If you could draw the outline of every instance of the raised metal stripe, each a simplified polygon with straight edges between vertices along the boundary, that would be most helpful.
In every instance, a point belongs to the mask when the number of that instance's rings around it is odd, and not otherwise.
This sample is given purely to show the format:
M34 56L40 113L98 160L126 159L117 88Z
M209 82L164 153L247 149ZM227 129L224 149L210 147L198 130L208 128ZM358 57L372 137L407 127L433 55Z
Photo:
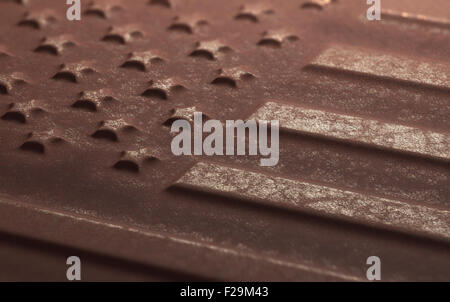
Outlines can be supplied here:
M429 62L418 59L415 60L401 56L385 53L379 53L372 50L364 50L346 46L336 45L328 48L312 61L309 66L318 67L329 68L343 71L352 72L378 77L393 79L422 85L439 87L440 88L450 89L450 67L448 63Z
M0 195L0 231L39 240L43 242L52 243L84 250L132 261L151 266L156 265L170 270L184 272L207 277L214 280L267 280L275 278L282 281L363 281L362 276L348 275L344 273L314 266L309 263L292 262L251 251L225 247L210 243L183 238L164 233L107 222L88 217L43 208L24 203L13 201ZM223 266L233 268L224 270Z
M289 209L315 213L340 218L347 219L365 224L428 234L446 239L450 239L450 211L397 201L329 187L235 168L210 163L200 162L194 166L176 182L175 186L237 198Z
M445 133L440 133L423 129L354 116L339 114L331 112L272 102L267 102L252 115L249 119L266 120L279 120L281 129L327 137L332 139L348 141L355 143L371 145L376 147L412 153L447 161L450 159L450 135Z
M382 19L390 19L405 22L421 24L433 26L445 28L450 28L450 20L442 18L438 18L431 16L398 11L394 10L386 9L381 11Z

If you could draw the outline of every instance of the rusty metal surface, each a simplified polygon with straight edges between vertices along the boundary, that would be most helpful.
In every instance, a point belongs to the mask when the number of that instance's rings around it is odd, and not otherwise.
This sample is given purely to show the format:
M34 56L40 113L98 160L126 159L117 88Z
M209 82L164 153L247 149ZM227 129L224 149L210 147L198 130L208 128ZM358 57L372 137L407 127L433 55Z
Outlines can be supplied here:
M83 261L83 280L163 280L366 281L366 259L374 254L382 259L382 277L384 281L450 280L450 141L450 1L382 0L382 21L367 21L365 1L239 0L148 0L82 1L82 21L67 22L65 0L0 1L0 281L65 281L66 257L79 254ZM173 137L168 126L178 117L191 121L194 111L202 111L207 118L222 120L253 119L280 120L280 161L275 167L260 167L258 156L174 156L169 148Z

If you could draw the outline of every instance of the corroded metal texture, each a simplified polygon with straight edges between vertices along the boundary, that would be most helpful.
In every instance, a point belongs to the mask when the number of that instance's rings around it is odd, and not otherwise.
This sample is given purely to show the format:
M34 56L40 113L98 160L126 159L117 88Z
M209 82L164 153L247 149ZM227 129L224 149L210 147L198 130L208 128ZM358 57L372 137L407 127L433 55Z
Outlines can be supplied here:
M362 223L370 223L408 229L418 232L427 232L447 239L450 235L450 211L435 209L377 197L312 184L279 177L275 177L243 170L230 168L213 164L199 163L184 175L175 185L204 191L233 196L247 200L253 200L294 210L314 211L332 216L354 219Z
M75 255L82 259L82 278L86 281L112 280L365 281L368 256L381 257L383 281L450 281L450 152L450 1L382 0L381 21L367 21L367 1L341 0L245 0L104 0L82 1L81 21L67 21L65 0L0 0L0 281L23 280L27 281L66 280L66 258ZM205 120L280 120L280 158L276 167L260 167L261 156L174 156L171 151L171 123L180 118L192 123L194 112L201 111Z
M311 64L312 66L336 69L339 71L345 71L354 72L377 77L381 77L426 85L430 85L450 89L450 65L442 63L432 63L419 59L413 59L398 57L384 53L376 53L370 50L360 50L338 46L332 46L319 55Z
M321 136L325 136L331 139L341 140L356 143L367 144L376 147L385 148L405 152L415 153L418 155L428 156L448 162L450 159L450 136L446 133L440 133L398 124L393 124L368 118L344 115L322 110L317 110L308 108L296 107L273 102L268 102L253 115L250 117L251 119L271 121L272 120L279 120L283 129L309 134Z

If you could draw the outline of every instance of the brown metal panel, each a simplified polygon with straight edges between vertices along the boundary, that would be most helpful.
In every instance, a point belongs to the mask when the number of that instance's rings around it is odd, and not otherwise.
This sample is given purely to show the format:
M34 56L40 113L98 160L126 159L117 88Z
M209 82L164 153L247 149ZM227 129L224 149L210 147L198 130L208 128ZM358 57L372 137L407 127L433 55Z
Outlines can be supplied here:
M82 259L83 280L164 280L365 281L369 255L382 258L382 281L450 281L450 171L449 167L450 149L450 1L382 0L382 21L367 21L367 1L237 0L114 0L82 1L81 21L67 21L65 0L0 0L0 281L66 281L66 258L75 254ZM203 113L203 119L234 120L280 120L280 159L274 167L260 167L261 156L174 156L171 151L170 123L179 118L192 122L195 110Z

